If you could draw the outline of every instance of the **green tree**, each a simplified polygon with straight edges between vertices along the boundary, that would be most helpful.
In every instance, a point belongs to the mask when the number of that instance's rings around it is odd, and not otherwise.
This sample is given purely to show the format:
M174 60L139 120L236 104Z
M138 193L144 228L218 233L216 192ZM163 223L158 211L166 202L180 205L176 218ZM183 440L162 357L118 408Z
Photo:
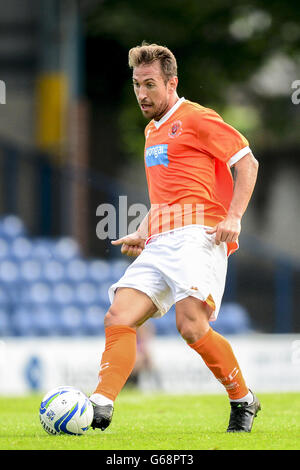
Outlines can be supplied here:
M104 0L91 11L86 23L87 36L98 40L99 50L94 59L102 62L102 99L112 107L116 107L118 132L126 150L125 158L139 158L143 145L143 130L145 123L137 107L131 88L131 72L127 67L128 49L144 41L167 45L176 55L179 68L179 94L216 110L230 123L239 129L253 142L255 147L260 150L272 147L298 146L300 142L299 123L300 106L293 104L291 98L293 81L300 78L300 11L298 1L267 0L263 2L256 0L232 2L228 0L213 0L206 2L195 0L152 0L148 2L117 0ZM95 75L94 87L100 86ZM278 70L274 70L275 63Z

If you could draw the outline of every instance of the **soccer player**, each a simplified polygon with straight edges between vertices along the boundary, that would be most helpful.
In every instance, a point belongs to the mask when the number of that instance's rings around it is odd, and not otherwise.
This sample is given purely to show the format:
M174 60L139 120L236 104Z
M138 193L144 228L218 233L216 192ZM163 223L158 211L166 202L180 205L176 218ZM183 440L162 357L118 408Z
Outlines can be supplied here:
M213 330L209 322L217 318L224 289L228 256L238 248L238 239L241 229L241 220L250 200L257 179L258 163L251 151L245 137L227 123L214 111L177 95L177 60L168 48L157 45L144 43L129 50L129 65L133 71L133 88L140 108L145 118L150 121L145 129L145 168L151 205L149 212L136 232L114 241L113 245L120 245L122 253L136 258L119 281L110 287L109 294L111 305L105 317L105 348L102 357L97 388L90 398L94 406L94 417L92 427L104 430L111 423L114 402L134 367L136 355L136 329L149 318L162 316L175 304L177 329L189 347L200 356L216 378L224 386L229 398L231 410L227 432L251 432L253 420L260 408L259 401L246 384L240 367L230 344L224 337ZM234 166L234 182L230 172Z

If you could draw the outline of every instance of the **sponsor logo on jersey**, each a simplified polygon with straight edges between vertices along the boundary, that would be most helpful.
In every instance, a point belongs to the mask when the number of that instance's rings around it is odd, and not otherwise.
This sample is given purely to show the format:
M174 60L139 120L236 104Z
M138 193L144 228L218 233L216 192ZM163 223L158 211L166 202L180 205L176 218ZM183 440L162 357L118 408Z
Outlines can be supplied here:
M163 165L167 168L169 164L168 153L168 144L159 144L146 148L145 154L145 158L146 166L150 167L158 165Z

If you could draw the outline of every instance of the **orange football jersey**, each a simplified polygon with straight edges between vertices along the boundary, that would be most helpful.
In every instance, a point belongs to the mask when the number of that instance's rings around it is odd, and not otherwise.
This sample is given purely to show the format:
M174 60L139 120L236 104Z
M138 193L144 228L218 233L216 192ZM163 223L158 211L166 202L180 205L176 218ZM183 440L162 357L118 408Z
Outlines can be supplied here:
M213 227L225 218L233 195L233 180L230 168L230 163L234 158L243 156L250 152L248 140L226 122L213 110L181 98L165 116L159 121L152 120L145 128L145 167L151 206L149 222L149 238L155 234L164 232L187 225L196 224ZM238 247L237 243L228 243L228 254L232 253Z

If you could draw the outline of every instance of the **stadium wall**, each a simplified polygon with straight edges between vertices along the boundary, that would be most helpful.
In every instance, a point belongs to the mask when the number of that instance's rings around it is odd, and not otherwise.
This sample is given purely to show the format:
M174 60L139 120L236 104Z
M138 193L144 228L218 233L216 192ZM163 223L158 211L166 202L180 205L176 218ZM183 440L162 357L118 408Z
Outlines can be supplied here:
M56 386L63 385L74 385L89 395L95 388L101 355L104 348L104 338L33 338L23 339L3 338L0 342L0 395L24 395L35 392L43 393ZM253 334L228 337L238 357L240 365L249 386L258 392L277 392L300 391L300 335L276 335ZM199 357L185 345L183 339L172 337L154 338L150 345L153 367L151 371L140 373L138 385L143 392L163 391L169 393L224 393L222 385L216 381Z

